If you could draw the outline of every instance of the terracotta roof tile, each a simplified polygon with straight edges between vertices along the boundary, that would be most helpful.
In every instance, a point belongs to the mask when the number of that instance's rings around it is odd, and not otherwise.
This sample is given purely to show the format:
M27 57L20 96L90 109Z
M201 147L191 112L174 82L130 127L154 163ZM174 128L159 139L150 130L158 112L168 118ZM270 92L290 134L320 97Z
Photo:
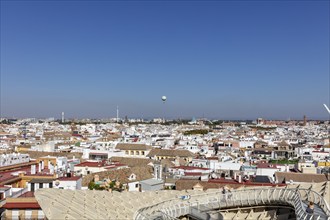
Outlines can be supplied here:
M160 156L164 156L177 157L175 156L184 157L193 157L196 155L191 152L187 150L178 150L160 149L152 149L147 156L149 157Z
M151 150L152 148L151 146L143 144L139 144L125 143L119 143L116 145L116 149L125 150Z
M36 202L37 203L20 203L14 202L16 203L6 203L3 207L3 208L8 209L41 209L40 205Z
M292 181L297 182L316 182L314 183L329 181L329 180L325 174L314 174L302 173L284 172L275 172L275 177L277 181L278 182L280 183L292 180Z
M99 172L87 175L83 178L82 184L83 186L87 186L88 185L90 181L92 181L95 175L99 175L99 179L101 180L106 179L115 180L115 179L120 181L121 183L125 183L143 180L152 178L152 167L147 166L141 167L142 166L139 167L125 168L117 170L114 170ZM131 181L127 178L132 174L134 173L136 175L136 179Z

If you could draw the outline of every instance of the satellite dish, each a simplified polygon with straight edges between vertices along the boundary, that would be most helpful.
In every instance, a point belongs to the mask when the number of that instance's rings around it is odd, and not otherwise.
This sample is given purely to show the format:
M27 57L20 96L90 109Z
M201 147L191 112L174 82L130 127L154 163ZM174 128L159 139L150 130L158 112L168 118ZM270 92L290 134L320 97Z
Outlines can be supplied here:
M163 102L165 102L167 98L166 96L162 96L161 98Z

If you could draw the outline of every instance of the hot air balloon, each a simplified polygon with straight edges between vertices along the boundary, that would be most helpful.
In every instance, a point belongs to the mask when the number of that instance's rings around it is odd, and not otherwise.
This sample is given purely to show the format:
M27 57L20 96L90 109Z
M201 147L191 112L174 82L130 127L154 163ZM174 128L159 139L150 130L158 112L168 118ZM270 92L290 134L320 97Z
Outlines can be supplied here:
M166 96L162 96L161 98L163 102L164 104L167 98Z

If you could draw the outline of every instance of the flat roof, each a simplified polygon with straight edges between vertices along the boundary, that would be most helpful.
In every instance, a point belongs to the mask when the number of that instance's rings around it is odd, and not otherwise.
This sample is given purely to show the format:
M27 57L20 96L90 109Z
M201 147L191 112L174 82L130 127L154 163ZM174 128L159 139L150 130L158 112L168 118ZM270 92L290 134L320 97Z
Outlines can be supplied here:
M48 178L50 179L42 178L35 178L31 180L30 183L50 183L54 181L55 179Z
M71 177L61 177L57 179L60 181L76 181L80 179L82 179L82 177L78 176L73 176Z
M148 180L143 180L139 182L142 183L149 185L156 185L163 184L163 180L153 179L146 179Z

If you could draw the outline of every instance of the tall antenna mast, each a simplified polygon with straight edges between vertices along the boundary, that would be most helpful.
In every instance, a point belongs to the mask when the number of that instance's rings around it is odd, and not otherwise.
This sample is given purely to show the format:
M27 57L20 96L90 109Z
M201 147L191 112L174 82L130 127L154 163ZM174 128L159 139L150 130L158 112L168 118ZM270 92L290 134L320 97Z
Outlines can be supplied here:
M64 112L62 112L62 120L61 120L63 124L64 122Z
M117 105L117 112L116 121L118 124L119 120L119 109Z

